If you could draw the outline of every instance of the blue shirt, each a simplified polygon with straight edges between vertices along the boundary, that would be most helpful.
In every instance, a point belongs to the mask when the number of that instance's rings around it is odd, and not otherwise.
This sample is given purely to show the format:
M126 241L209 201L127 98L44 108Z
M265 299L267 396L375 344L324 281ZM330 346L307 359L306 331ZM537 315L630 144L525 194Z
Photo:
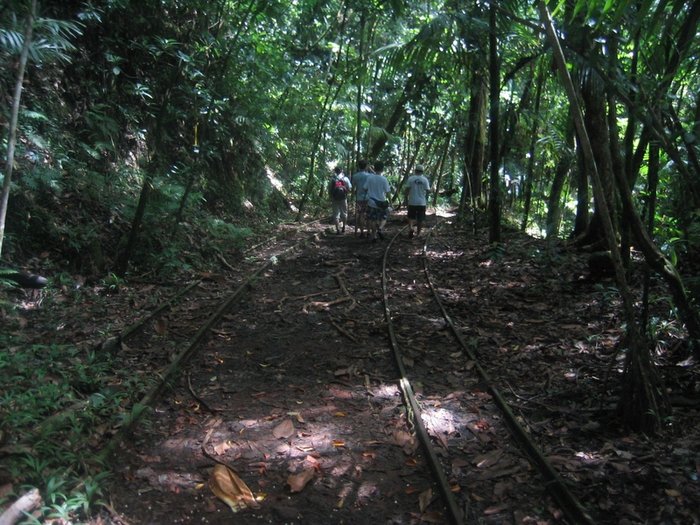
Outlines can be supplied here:
M367 200L366 190L364 186L367 179L371 174L371 173L364 171L359 171L352 176L352 184L356 189L356 201L362 202Z

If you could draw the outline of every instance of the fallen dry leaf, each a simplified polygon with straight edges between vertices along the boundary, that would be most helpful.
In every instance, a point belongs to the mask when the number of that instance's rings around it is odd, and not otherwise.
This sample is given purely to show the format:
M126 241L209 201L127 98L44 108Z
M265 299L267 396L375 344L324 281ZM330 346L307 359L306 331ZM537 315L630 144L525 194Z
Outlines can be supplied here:
M317 458L314 457L308 454L305 458L304 462L309 464L311 466L317 470L321 469L320 468L320 463Z
M429 512L420 514L416 513L411 513L411 516L420 522L424 522L428 523L439 524L445 523L445 517L440 513L436 511Z
M393 434L394 441L398 446L402 447L405 454L410 455L414 453L418 447L418 443L416 438L409 433L405 431L401 430L395 430Z
M294 435L295 431L294 425L292 420L288 419L277 425L273 430L273 435L278 439L286 439Z
M419 498L419 507L422 514L430 504L432 500L433 495L432 494L432 489L429 488L420 493Z
M302 491L309 482L314 478L315 472L315 468L308 468L297 474L293 474L288 477L287 482L289 486L292 493L297 493Z
M681 493L678 490L674 489L664 489L665 493L670 497L677 498L681 497Z
M222 455L226 453L229 449L233 447L233 443L232 445L231 442L227 440L222 442L218 444L213 447L214 451L217 455Z
M220 499L230 507L233 512L236 512L247 507L252 508L258 508L259 506L253 494L246 484L229 468L221 464L217 464L213 470L209 480L209 485L213 493Z
M296 417L298 423L305 423L305 421L302 416L300 412L288 412L287 415L290 416Z
M496 464L499 460L503 454L503 450L493 450L493 451L477 456L473 461L474 465L478 468L488 468Z
M163 336L167 335L168 329L168 323L167 319L161 318L160 318L156 320L155 325L155 330L158 335Z
M487 516L500 513L508 509L508 505L506 504L503 504L499 505L493 506L486 508L483 512L483 514Z

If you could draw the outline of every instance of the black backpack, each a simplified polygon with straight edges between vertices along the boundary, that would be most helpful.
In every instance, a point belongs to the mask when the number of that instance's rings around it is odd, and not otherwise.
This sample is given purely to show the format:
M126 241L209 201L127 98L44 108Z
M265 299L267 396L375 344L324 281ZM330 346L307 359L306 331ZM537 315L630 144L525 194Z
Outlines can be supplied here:
M340 178L336 178L333 183L331 190L331 195L333 200L340 201L345 200L347 193L347 187L345 182Z

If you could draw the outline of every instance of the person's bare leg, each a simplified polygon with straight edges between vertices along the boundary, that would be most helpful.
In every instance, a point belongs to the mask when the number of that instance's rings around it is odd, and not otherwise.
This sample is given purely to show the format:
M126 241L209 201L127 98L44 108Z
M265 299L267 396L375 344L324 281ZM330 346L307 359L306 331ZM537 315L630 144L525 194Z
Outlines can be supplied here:
M384 220L380 220L378 226L378 230L377 232L380 238L384 239L383 231L384 233L384 227L386 223L386 219L382 219Z

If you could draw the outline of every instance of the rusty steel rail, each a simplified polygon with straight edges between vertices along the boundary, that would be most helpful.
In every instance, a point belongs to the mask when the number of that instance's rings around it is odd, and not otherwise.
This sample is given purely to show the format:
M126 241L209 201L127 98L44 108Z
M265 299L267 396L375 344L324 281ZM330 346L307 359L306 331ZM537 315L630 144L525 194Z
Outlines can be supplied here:
M400 374L399 383L409 415L408 420L412 423L428 461L429 466L435 478L450 515L450 522L456 525L461 525L465 522L463 515L451 490L444 471L436 453L422 419L420 409L404 366L400 348L394 329L389 306L387 275L387 261L392 245L398 237L406 228L404 227L392 237L385 250L382 262L382 288L384 308L384 313L391 345L395 361Z
M151 407L160 397L167 387L177 376L205 341L212 327L216 325L232 306L245 292L250 290L252 283L256 280L269 268L278 263L278 260L288 253L298 248L307 239L301 238L289 247L267 258L264 263L246 277L233 292L227 295L215 310L200 327L196 334L192 337L182 350L178 352L166 370L159 374L156 384L147 392L133 406L141 409L132 409L132 416L118 430L110 440L94 457L97 462L104 461L116 448L119 444L133 429L147 407ZM190 285L187 289L191 289L194 285Z
M426 237L421 254L424 275L433 297L456 342L462 350L474 363L474 367L480 379L487 387L496 405L501 412L512 437L518 446L526 455L533 467L544 477L546 489L560 507L568 522L574 524L590 525L594 523L592 519L518 421L507 402L500 393L470 347L464 340L444 306L433 283L428 264L427 251L428 243L435 230L442 223L438 223L435 227L431 228ZM465 518L450 488L444 471L423 423L420 410L404 366L400 347L396 337L389 304L389 295L387 273L387 264L390 252L395 240L407 228L402 228L390 241L385 250L382 265L382 288L385 318L392 351L400 376L399 380L406 406L417 436L424 450L431 470L436 480L453 524L463 524Z

